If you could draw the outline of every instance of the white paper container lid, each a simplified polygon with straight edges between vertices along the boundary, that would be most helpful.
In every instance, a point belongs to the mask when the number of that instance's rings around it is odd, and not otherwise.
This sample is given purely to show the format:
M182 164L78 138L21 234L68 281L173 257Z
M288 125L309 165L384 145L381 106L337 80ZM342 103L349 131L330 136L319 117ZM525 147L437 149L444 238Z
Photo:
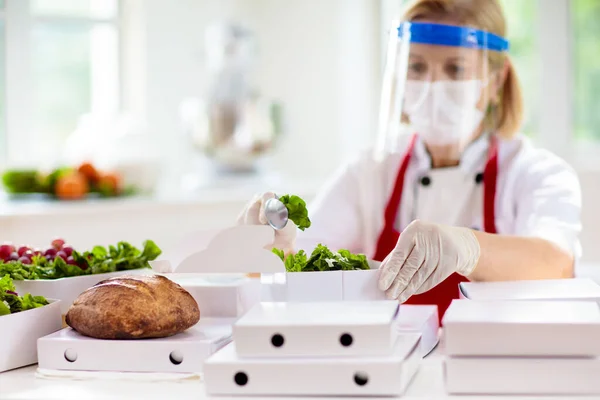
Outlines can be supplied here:
M358 301L349 301L347 302L311 302L307 303L295 302L263 302L252 308L246 315L236 322L235 327L268 326L309 326L344 325L351 326L374 325L390 325L395 318L399 308L399 303L395 301L364 302Z
M218 274L212 275L188 273L175 273L163 275L182 286L193 296L199 306L202 316L206 317L221 318L236 318L245 314L251 307L260 302L261 288L259 279L253 279L244 274Z
M255 306L234 325L233 334L238 354L245 357L286 357L293 356L316 357L369 355L380 355L389 354L395 342L398 332L396 321L399 304L395 301L357 302L287 302L261 303Z
M575 278L571 279L545 280L512 281L508 282L466 282L460 283L460 290L465 297L472 300L593 300L600 301L600 286L590 279L584 278Z
M446 312L443 320L445 355L469 356L600 356L600 309L597 303L592 301L521 301L515 300L495 301L454 300Z

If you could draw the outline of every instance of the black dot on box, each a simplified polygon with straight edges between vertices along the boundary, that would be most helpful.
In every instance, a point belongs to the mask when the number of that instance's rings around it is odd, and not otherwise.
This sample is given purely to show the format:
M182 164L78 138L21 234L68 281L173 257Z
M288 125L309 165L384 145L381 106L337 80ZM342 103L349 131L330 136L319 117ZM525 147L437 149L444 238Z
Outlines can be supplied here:
M67 349L66 351L65 349L64 355L65 359L69 362L75 362L77 359L77 352L73 349Z
M183 361L183 355L178 351L174 351L170 353L169 358L172 364L173 363L174 365L178 365L182 363Z
M357 372L354 376L354 382L359 386L363 386L367 384L368 382L368 376L366 373L362 372Z
M271 342L274 347L281 347L283 346L285 341L283 336L280 334L274 334L271 338Z
M353 342L353 336L347 333L345 333L340 336L340 342L342 346L347 347L351 346Z
M234 379L235 383L239 386L245 386L248 382L248 377L246 373L242 372L239 372L235 374Z

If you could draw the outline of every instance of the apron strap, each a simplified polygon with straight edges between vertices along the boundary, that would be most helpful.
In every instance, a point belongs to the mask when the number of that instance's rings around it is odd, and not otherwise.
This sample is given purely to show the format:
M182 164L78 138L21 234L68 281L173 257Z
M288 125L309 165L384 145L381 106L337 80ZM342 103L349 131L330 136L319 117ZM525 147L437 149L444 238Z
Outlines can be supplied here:
M495 222L495 203L498 168L498 141L495 135L492 135L485 169L483 177L484 200L483 203L483 223L485 232L490 233L497 233Z
M417 134L413 134L402 160L395 182L393 191L385 210L385 225L390 227L394 226L398 210L401 202L405 177L413 152L417 138Z

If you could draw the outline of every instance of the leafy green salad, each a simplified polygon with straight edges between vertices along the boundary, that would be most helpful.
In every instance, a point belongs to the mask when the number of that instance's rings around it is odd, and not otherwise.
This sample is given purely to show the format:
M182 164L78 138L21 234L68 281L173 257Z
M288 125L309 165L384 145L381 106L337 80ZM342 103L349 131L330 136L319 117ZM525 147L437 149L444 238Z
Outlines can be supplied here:
M326 271L349 270L365 270L370 269L365 255L361 254L353 254L347 250L342 249L337 252L332 251L324 245L319 244L313 251L310 257L301 249L296 253L285 256L283 251L275 248L273 252L279 256L284 262L287 272L303 272Z
M294 254L285 255L283 250L275 248L272 251L284 261L285 267L287 272L303 272L326 271L349 270L366 270L370 269L366 256L363 254L354 254L347 250L343 249L336 252L332 251L325 245L320 244L311 252L310 258L302 249ZM311 226L305 201L299 197L294 195L286 195L280 197L280 201L285 205L288 210L288 218L291 220L303 231Z
M55 240L49 248L45 250L34 249L24 246L17 248L9 244L0 245L0 276L8 275L11 279L18 280L52 279L114 272L146 268L150 268L149 261L155 260L161 253L160 248L151 240L145 241L141 250L126 242L119 242L116 246L111 245L107 248L102 246L96 246L90 251L79 252L65 244L63 240Z
M0 280L0 316L16 313L40 307L49 304L45 298L41 296L34 296L28 293L22 296L19 296L13 283L13 281L9 275L4 275Z

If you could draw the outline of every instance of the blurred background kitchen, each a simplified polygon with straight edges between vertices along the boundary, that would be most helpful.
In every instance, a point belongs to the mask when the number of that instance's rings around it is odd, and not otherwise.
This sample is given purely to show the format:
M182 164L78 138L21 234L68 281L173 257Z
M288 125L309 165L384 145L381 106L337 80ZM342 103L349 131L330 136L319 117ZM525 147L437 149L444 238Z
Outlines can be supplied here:
M0 202L0 240L41 245L60 235L79 248L125 240L138 244L147 237L168 248L184 233L201 229L217 229L233 224L240 209L257 192L267 189L291 192L310 200L321 184L341 162L372 141L376 132L380 85L387 32L403 1L399 0L0 0L0 171L11 173L8 186L36 185L14 171L28 170L45 177L44 185L56 184L56 171L90 162L83 172L92 173L92 181L67 180L61 183L59 196L23 194L5 185ZM528 117L523 131L541 145L567 159L580 172L584 205L584 262L600 263L600 110L600 0L502 0L508 17L512 54L524 85Z

